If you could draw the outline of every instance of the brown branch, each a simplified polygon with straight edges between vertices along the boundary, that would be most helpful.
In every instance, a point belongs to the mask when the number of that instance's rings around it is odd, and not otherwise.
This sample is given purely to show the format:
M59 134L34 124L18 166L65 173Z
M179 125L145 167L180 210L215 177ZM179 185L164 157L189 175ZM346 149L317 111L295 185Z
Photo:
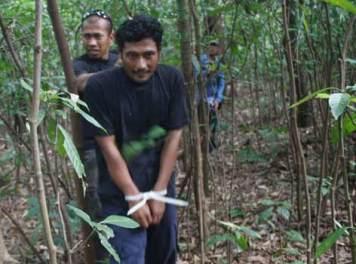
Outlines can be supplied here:
M45 264L46 264L45 260L42 257L32 243L25 233L20 224L13 218L9 212L3 208L1 208L1 212L2 211L4 215L6 215L16 228L19 232L25 241L38 259L39 259L40 263Z
M66 84L70 93L77 93L74 83L75 79L74 73L71 60L71 57L67 41L66 40L62 21L59 14L57 2L54 0L47 0L47 7L51 20L60 55L61 61L64 71Z
M10 134L14 135L15 138L22 144L23 144L28 151L31 152L31 148L28 144L28 143L24 141L12 127L11 125L1 113L0 114L0 120L4 123L8 130L9 130Z
M0 15L0 27L6 43L7 45L11 55L14 62L21 74L22 78L25 78L26 74L25 70L21 62L13 44L11 42L7 27L6 27L3 19L1 13Z

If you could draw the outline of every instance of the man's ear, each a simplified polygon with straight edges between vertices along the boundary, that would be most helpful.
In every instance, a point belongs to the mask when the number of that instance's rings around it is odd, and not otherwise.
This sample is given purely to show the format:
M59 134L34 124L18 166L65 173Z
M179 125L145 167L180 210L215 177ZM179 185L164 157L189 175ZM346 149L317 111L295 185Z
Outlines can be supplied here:
M115 37L115 33L116 32L112 31L109 37L110 37L112 43L114 41Z

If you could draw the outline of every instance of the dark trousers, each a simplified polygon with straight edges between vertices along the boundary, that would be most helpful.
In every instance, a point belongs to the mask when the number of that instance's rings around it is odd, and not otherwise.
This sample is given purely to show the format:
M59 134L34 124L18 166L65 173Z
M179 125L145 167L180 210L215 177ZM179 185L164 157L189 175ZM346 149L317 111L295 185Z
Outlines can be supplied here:
M120 264L175 264L177 255L177 222L176 207L168 204L167 203L165 212L159 225L151 226L147 229L138 228L136 229L128 229L115 226L110 226L113 228L115 236L109 241L119 255L121 261ZM109 205L103 202L103 213L106 215L121 214L115 206ZM111 258L109 263L114 264L118 263Z
M218 147L217 142L217 138L216 140L217 135L218 119L216 110L210 109L209 114L209 122L210 132L209 147L209 151L211 151L216 148Z
M100 200L98 196L98 182L99 178L98 165L96 151L95 147L90 148L84 148L80 150L81 157L84 167L86 175L87 187L85 194L85 201L86 205L85 211L89 214L92 219L97 219L100 213L101 209L101 205Z

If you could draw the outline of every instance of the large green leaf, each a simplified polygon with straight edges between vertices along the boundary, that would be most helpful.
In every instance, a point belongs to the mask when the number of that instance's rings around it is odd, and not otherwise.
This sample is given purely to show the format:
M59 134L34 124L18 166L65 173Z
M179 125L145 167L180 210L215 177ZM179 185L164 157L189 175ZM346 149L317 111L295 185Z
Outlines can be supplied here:
M330 106L333 117L337 120L344 112L350 101L351 96L349 94L345 93L333 93L335 94L331 94L329 98L329 106Z
M61 97L59 97L60 99L63 103L65 105L69 108L75 112L79 114L87 121L93 125L101 129L106 132L106 130L91 116L87 113L81 109L79 105L84 105L82 106L87 107L85 103L79 99L74 99L73 96L71 98Z
M118 263L120 263L120 259L119 256L115 250L111 245L108 240L103 234L99 233L98 234L100 241L101 244Z
M236 245L238 245L243 251L244 249L244 251L248 249L249 245L248 240L248 238L244 236L240 233L239 232L235 232L235 241Z
M240 226L239 229L239 231L244 233L245 234L249 237L258 239L262 239L261 238L260 234L248 227L244 226Z
M330 249L339 238L345 234L346 234L346 229L344 228L340 228L334 231L335 232L330 233L326 239L324 239L318 247L315 254L316 258L320 258L324 253Z
M322 0L327 3L341 8L354 14L356 14L356 6L351 2L347 0Z
M352 114L343 116L343 134L344 136L348 136L355 132L356 130L356 113L352 113ZM340 139L339 131L338 126L337 127L336 125L332 127L331 134L331 142L334 144L336 144Z
M71 205L67 204L67 207L71 210L79 217L89 225L94 228L95 222L93 222L88 214L87 214L82 210Z
M299 232L295 230L289 230L285 233L287 234L287 239L292 242L299 242L304 243L305 241L305 239L304 239L302 234Z
M235 239L233 235L229 233L223 233L225 234L221 234L213 235L208 239L207 244L208 247L211 247L217 244L218 243L223 242L230 241L234 243L235 243Z
M78 152L71 138L71 137L65 129L60 125L59 124L59 129L61 133L64 137L64 141L63 145L70 160L73 166L76 173L77 173L78 177L82 178L85 174L85 172L83 164L81 160Z
M114 232L112 228L104 224L99 223L95 223L94 228L97 232L102 234L103 235L108 239L113 238L114 236Z
M279 206L278 208L277 206L277 213L281 216L286 220L289 220L290 216L290 212L289 208L283 206Z
M23 88L31 93L33 92L33 90L32 86L31 86L26 82L22 79L20 81L21 85Z
M113 215L109 216L99 223L104 224L109 224L131 229L140 227L139 226L139 224L135 221L128 217L116 215Z

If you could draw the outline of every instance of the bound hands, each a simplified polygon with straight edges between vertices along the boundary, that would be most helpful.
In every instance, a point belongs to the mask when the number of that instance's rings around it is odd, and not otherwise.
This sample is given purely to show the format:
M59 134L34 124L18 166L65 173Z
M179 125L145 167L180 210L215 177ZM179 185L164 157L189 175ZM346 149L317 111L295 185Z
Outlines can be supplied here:
M146 229L151 225L159 224L161 220L165 210L165 203L159 201L153 200L148 200L147 203L132 214L132 218L140 224L140 226ZM136 200L135 202L129 202L129 208L131 208L135 205L137 204Z

